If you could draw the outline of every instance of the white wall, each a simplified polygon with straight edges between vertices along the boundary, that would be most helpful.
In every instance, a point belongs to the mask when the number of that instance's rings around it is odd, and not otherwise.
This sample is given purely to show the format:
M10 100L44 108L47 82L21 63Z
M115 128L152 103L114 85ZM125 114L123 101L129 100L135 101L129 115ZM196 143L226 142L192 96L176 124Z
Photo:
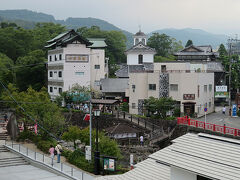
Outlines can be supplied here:
M197 175L194 174L187 171L184 171L184 170L173 167L171 167L171 171L170 174L171 174L170 176L171 180L197 180Z
M135 53L127 54L127 64L130 65L137 65L138 63L138 55L142 54L143 56L143 63L153 63L154 61L154 54L149 54L141 52L137 53Z

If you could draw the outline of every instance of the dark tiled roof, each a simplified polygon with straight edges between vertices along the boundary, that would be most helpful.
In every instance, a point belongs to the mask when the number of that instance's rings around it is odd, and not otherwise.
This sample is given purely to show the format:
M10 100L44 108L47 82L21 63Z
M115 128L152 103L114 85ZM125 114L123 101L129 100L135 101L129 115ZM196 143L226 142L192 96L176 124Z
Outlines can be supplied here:
M140 42L124 52L127 54L130 52L140 52L138 51L145 52L154 53L155 54L156 53L155 49L148 46L144 45L142 41L140 41Z
M109 104L109 105L118 103L118 100L104 99L91 99L92 104Z
M137 133L141 132L137 129L131 127L126 124L123 124L119 123L118 125L110 127L105 129L106 132L110 134L115 134L130 133Z
M84 37L80 35L76 32L74 31L76 30L70 30L70 31L63 33L48 41L46 42L49 44L44 47L47 48L52 48L58 46L65 46L65 45L74 41L77 40L84 44L86 44L88 46L92 45L94 43L88 42L90 41L84 38Z
M135 36L147 36L142 32L140 31L136 33Z

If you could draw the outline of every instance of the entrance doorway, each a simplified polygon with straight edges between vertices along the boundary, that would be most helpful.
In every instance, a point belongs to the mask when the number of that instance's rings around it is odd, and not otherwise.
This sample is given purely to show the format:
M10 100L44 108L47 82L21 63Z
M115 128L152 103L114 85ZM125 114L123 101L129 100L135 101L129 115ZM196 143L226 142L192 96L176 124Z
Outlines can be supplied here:
M185 102L183 103L184 105L184 114L191 117L194 117L195 109L195 104L197 103L193 102Z

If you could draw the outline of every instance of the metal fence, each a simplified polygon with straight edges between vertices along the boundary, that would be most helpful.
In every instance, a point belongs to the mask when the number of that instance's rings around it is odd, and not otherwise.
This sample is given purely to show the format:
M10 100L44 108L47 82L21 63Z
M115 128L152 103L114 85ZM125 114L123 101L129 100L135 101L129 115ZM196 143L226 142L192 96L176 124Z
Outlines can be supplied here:
M47 155L33 151L28 148L23 146L24 145L14 143L13 141L5 141L5 147L18 153L19 153L25 157L29 158L34 161L38 163L42 163L52 169L58 172L63 173L63 175L67 176L73 179L82 180L93 180L94 178L94 176L93 176L73 167L61 162L57 164L56 157L57 159L56 155L53 160L49 155Z
M186 117L179 117L177 120L177 124L181 125L185 125L202 129L209 130L215 132L219 132L219 133L231 135L236 136L240 136L240 129L229 127L224 125L224 126L208 123L203 122L201 121L190 119Z

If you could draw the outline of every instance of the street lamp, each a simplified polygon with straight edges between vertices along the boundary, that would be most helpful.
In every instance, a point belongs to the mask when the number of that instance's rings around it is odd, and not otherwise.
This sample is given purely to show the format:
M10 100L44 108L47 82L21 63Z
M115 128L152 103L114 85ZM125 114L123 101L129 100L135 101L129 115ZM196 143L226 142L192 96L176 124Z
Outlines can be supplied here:
M94 114L96 122L96 144L95 159L94 158L95 166L95 175L99 175L100 173L100 152L98 150L98 123L100 115L100 110L98 109L94 111Z

